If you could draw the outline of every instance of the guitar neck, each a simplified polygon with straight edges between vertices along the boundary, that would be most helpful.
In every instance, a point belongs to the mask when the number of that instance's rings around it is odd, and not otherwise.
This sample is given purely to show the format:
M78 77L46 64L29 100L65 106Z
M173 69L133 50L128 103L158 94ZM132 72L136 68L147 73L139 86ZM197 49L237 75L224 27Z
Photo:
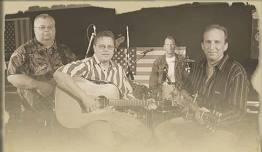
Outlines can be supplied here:
M185 92L181 92L183 97L184 97L184 101L183 99L184 103L183 101L184 106L188 107L191 111L195 112L198 111L199 107L196 101L196 97L195 99L193 98Z
M147 101L137 100L132 100L116 99L110 99L109 101L109 105L114 106L139 106L137 107L141 106L145 106L149 104L148 103Z

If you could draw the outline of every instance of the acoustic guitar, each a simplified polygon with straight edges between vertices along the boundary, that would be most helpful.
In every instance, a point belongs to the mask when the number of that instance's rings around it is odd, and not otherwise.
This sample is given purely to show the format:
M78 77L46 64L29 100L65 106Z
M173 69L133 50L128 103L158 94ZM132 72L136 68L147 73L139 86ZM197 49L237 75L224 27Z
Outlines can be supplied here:
M129 106L144 107L150 104L150 101L138 100L135 99L129 100L120 99L120 95L118 89L114 84L97 81L91 81L83 79L78 79L80 80L76 80L76 84L82 89L88 93L86 94L90 94L90 98L86 99L87 100L83 102L88 102L92 101L99 102L100 107L94 110L95 111L90 111L84 112L83 107L79 99L74 96L69 92L67 92L58 87L56 88L55 97L55 110L56 116L61 125L67 128L79 128L95 120L104 120L117 119L118 113L114 112L111 107L114 106L120 106L124 107ZM162 103L159 101L153 103L157 106L170 106L168 102ZM103 96L108 100L97 101L95 97Z

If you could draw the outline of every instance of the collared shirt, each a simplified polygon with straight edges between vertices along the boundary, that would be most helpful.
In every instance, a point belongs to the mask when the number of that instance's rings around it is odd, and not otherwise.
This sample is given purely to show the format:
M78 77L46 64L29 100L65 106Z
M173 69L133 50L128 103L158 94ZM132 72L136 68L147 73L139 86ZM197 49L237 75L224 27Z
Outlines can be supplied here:
M62 60L62 58L59 52L59 51L64 52L68 63L73 61L74 59L75 61L75 56L70 50L68 47L62 44L57 45L56 41L50 48L46 48L40 43L35 39L34 39L16 49L10 58L7 73L8 75L17 74L25 74L38 80L50 80L53 76L53 74L56 70L57 69L63 65Z
M68 47L62 44L58 44L55 42L50 48L46 48L34 38L34 39L22 45L15 50L10 59L7 71L7 75L18 74L24 74L34 79L41 81L45 81L55 83L52 80L53 74L57 69L63 65L61 52L63 51L66 62L70 62L75 60L75 56ZM37 91L33 89L22 89L18 88L17 90L20 96L26 100L31 106L36 102L40 101L43 97L37 93Z
M203 60L196 64L192 67L191 72L186 82L185 89L192 93L192 94L197 92L201 98L198 102L199 106L203 106L207 108L212 111L215 110L222 113L222 120L235 120L242 117L241 116L245 113L246 109L246 104L248 89L248 82L246 72L244 68L236 61L231 58L226 54L221 60L214 68L214 72L212 76L208 79L206 72L207 64L206 58Z
M167 81L168 72L170 72L169 68L173 68L175 70L173 70L176 84L179 88L182 86L184 81L187 76L187 72L185 70L185 62L183 62L183 58L182 58L179 56L175 56L175 62L173 67L171 64L171 66L167 64L166 57L166 55L162 55L155 60L153 64L152 69L149 80L149 88L152 89L152 94L153 98L157 99L161 99L164 98L162 89L163 83L170 81L168 79Z
M171 82L175 82L175 58L177 57L174 56L170 58L169 59L166 55L166 61L168 65L168 73L167 73L169 78Z
M109 66L107 71L104 71L96 58L93 56L94 57L87 58L74 62L68 64L58 69L60 71L68 74L72 77L76 77L74 76L85 78L83 79L99 81L111 82L117 86L121 94L121 96L127 97L127 95L132 94L132 88L128 80L122 67L118 64L110 60Z
M149 80L149 88L155 90L155 89L157 90L161 87L162 83L166 81L166 74L168 74L168 70L170 66L168 66L166 59L166 55L162 55L155 60L153 64L152 69ZM179 56L175 56L175 62L174 71L175 81L182 84L187 76L187 72L185 70L185 62L183 62L183 58L182 58Z
M101 73L102 71L106 78L108 75L108 69L110 68L106 67L108 68L105 68L95 55L94 53L93 57L96 59L94 60L98 62L97 63L101 69ZM109 66L113 65L111 63L110 62Z

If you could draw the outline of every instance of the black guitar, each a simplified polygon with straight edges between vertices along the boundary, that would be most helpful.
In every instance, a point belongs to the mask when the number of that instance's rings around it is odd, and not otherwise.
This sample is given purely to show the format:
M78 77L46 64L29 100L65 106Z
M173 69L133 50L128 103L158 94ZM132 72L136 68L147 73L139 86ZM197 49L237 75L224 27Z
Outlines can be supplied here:
M183 115L185 119L188 119L196 121L202 124L208 128L208 129L213 130L215 129L216 125L220 122L223 114L217 111L213 110L212 111L204 107L199 107L198 102L198 94L195 94L193 97L188 94L188 93L184 91L180 91L180 100L176 100L176 106L179 106Z

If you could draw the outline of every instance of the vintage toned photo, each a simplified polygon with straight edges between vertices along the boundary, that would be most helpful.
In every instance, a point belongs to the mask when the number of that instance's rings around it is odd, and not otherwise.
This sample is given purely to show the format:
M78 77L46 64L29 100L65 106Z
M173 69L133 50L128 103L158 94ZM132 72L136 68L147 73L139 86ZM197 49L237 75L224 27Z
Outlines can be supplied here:
M261 6L261 2L252 1L232 2L178 1L77 1L3 1L3 81L4 87L2 150L8 152L150 152L261 152L261 130L260 119L261 71L259 72L259 50L260 38L259 34Z

